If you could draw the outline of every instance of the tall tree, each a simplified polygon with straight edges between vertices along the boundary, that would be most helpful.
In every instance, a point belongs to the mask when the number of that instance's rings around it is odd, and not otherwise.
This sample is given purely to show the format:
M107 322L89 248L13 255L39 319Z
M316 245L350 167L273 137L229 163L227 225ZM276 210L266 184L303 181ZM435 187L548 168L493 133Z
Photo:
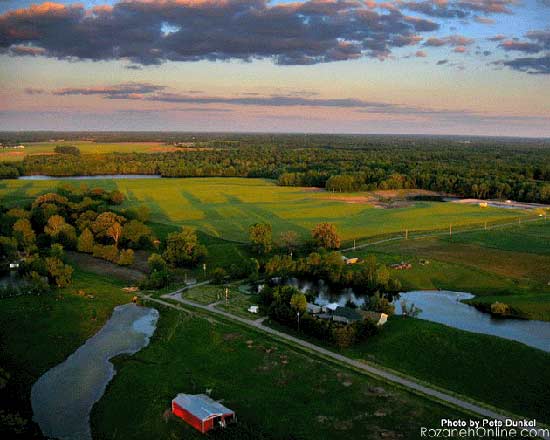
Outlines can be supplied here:
M272 226L267 223L257 223L249 226L249 237L251 242L255 248L258 253L266 254L270 252L272 247Z
M336 249L340 248L341 241L336 229L335 225L328 223L320 223L313 229L312 234L313 238L318 246L327 249Z

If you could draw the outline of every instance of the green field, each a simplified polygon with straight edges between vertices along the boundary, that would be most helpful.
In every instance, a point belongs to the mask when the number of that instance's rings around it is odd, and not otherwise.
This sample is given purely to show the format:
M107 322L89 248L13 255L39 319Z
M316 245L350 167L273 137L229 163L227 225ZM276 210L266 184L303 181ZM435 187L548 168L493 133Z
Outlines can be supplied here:
M123 153L134 153L153 152L168 151L164 143L158 142L130 142L108 143L103 143L88 141L55 141L53 142L38 142L24 143L24 149L0 149L0 161L16 161L23 160L24 156L36 154L40 155L45 154L53 154L56 146L74 146L79 148L82 154L91 154L116 152Z
M178 392L199 393L211 388L212 396L236 411L239 424L218 437L224 438L247 439L286 439L291 438L310 439L329 438L334 439L396 437L417 439L419 426L437 424L442 417L455 417L459 414L452 409L444 408L378 381L323 362L267 338L253 331L234 325L163 310L157 331L149 347L130 358L122 357L115 362L117 374L102 400L95 406L92 416L93 431L99 439L125 438L139 439L162 438L179 438L196 439L204 437L180 421L166 415L170 407L170 401Z
M550 222L542 222L537 224L525 224L520 227L466 233L449 238L432 238L385 243L357 251L357 255L363 256L374 253L382 261L389 263L407 261L413 263L413 269L393 272L401 281L405 290L439 289L471 292L479 296L469 302L490 304L496 301L504 302L515 308L521 316L533 319L550 320L550 229ZM431 264L425 265L419 264L422 259L428 259Z
M269 181L261 179L227 178L192 178L188 179L149 179L93 180L86 183L93 187L117 188L126 194L128 198L126 205L146 204L152 211L152 221L157 223L157 229L162 232L168 227L184 225L194 227L214 237L243 242L247 241L248 227L255 222L267 222L272 223L275 241L285 230L294 230L306 239L317 223L325 221L334 223L345 240L402 232L406 229L412 230L428 230L448 228L450 223L457 227L487 222L510 220L526 215L524 211L490 208L483 209L478 206L436 202L418 202L411 206L389 209L376 208L371 205L330 199L330 193L302 188L280 187ZM9 196L13 201L53 189L64 181L5 181L0 181L0 196ZM72 181L72 185L79 185L85 181ZM339 194L340 198L353 195Z
M389 320L380 333L352 347L342 351L346 356L371 362L448 390L521 416L536 418L539 422L550 423L550 417L547 409L550 402L550 370L546 367L550 361L550 354L524 345L520 343L492 336L467 332L436 323L414 318L405 319L395 316ZM271 321L269 326L303 338L317 344L323 344L317 339L311 338ZM335 350L333 346L326 345L330 349Z

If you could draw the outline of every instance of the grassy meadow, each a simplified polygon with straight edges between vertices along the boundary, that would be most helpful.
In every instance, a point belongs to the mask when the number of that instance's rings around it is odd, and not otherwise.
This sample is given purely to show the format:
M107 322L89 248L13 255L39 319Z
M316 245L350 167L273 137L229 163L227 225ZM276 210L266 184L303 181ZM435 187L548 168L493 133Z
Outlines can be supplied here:
M157 330L149 346L131 357L119 357L115 362L117 373L105 394L92 412L92 429L95 436L103 439L130 438L134 439L171 438L199 439L204 437L179 420L169 416L170 401L178 392L203 393L208 387L215 399L223 399L223 404L236 411L239 424L213 437L243 439L299 439L397 438L417 438L419 426L439 425L440 419L461 416L460 412L433 403L376 380L330 364L276 342L257 332L229 323L163 310Z
M413 230L447 229L450 223L457 227L488 222L514 220L527 214L521 211L437 202L417 202L406 207L387 209L377 208L367 203L347 203L346 197L353 198L352 194L339 194L339 199L332 198L330 193L303 188L276 186L274 182L261 179L229 178L191 178L187 179L114 179L82 181L0 181L0 196L16 201L53 189L62 183L77 185L85 183L92 187L117 188L127 195L126 206L146 204L152 210L152 221L159 232L184 225L194 227L211 236L231 241L245 242L248 238L248 227L255 222L270 222L273 227L273 235L276 241L282 231L294 230L303 238L309 238L311 230L320 222L327 221L335 224L344 240L349 240Z
M393 272L401 281L405 290L439 289L465 291L479 295L471 303L489 304L498 301L510 304L521 316L532 319L550 320L550 236L550 222L525 224L519 227L471 232L449 238L431 238L384 243L355 252L362 256L375 253L381 261L388 263L407 261L413 264L413 269ZM422 259L430 260L428 265L419 264Z
M37 142L23 143L25 149L13 149L9 148L3 149L0 148L0 161L18 161L22 160L29 155L35 155L54 154L54 150L56 146L74 146L79 148L82 154L92 154L117 152L122 153L140 153L172 151L174 149L160 142L128 142L106 143L87 141L55 141L53 142Z

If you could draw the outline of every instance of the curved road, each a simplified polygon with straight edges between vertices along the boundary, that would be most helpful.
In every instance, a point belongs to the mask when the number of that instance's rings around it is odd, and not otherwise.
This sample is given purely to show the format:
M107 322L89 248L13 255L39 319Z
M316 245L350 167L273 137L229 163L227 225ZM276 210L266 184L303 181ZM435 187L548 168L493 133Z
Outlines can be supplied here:
M372 375L380 377L389 382L397 384L421 394L432 397L485 418L496 419L504 421L510 418L501 414L457 397L395 374L385 370L331 351L306 341L263 325L264 318L253 320L243 318L215 308L216 302L208 305L199 304L181 297L181 293L185 288L175 292L163 295L162 298L174 300L190 307L207 311L254 328L312 351ZM146 297L151 301L157 302L169 307L181 310L181 308L162 300ZM550 439L547 435L541 438Z

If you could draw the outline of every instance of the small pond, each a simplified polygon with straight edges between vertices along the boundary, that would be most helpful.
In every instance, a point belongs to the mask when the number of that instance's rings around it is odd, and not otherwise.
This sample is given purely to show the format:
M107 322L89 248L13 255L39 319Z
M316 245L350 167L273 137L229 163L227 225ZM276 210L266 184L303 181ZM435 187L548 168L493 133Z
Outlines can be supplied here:
M34 180L32 181L41 180L89 180L112 179L157 179L163 177L159 175L152 175L130 174L123 175L121 174L117 174L115 175L90 175L68 176L59 176L39 175L35 175L19 176L17 180Z
M550 352L550 322L530 320L508 319L493 318L490 314L479 311L474 307L460 301L475 298L472 294L464 292L436 291L413 291L400 294L394 302L396 309L396 314L401 314L401 306L400 301L404 299L409 304L415 304L421 311L418 318L435 322L466 331L491 335L519 342L529 346ZM360 307L369 299L364 296L355 294L353 290L348 288L339 290L333 289L322 280L314 281L292 278L285 280L275 278L270 281L275 284L283 283L294 287L303 292L313 296L313 302L318 305L325 305L331 303L336 303L340 306L352 303Z
M108 360L120 354L134 354L147 345L155 330L159 314L155 309L126 304L114 308L112 316L97 334L89 339L63 362L43 374L33 386L31 392L31 401L34 417L41 429L44 436L66 440L92 440L89 420L92 407L101 397L115 373L114 365Z
M399 301L395 301L396 309L396 314L401 314L401 300L405 300L409 305L413 304L421 309L418 318L435 322L470 332L486 334L520 342L526 345L550 352L550 322L530 320L506 319L492 318L490 314L481 312L474 307L460 301L473 298L473 294L462 292L440 291L412 291L401 294Z

